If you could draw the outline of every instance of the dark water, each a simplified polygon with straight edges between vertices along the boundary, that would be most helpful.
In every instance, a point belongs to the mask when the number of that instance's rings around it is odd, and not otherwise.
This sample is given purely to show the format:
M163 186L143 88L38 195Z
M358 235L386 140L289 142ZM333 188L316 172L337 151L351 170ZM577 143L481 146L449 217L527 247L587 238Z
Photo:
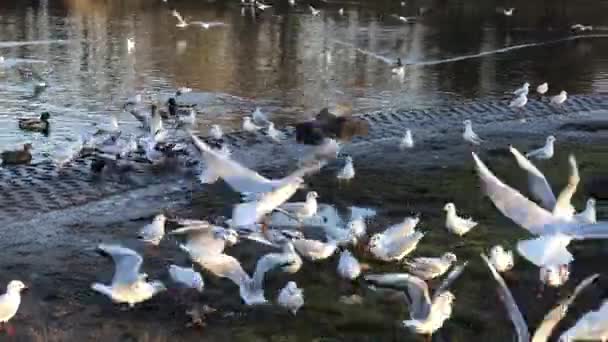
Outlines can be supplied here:
M347 104L357 113L375 110L426 107L502 95L528 80L533 86L548 80L553 94L564 88L572 94L607 91L608 87L608 49L607 2L587 0L572 2L513 2L508 5L517 8L514 16L509 18L496 13L496 7L504 5L500 2L468 1L410 1L402 8L397 1L354 1L319 5L321 16L312 16L305 4L294 8L278 1L275 7L256 14L230 1L212 3L193 1L162 2L158 1L3 1L0 5L0 54L7 60L0 70L0 146L6 148L32 140L37 151L47 152L77 131L92 130L92 124L105 125L108 112L119 112L120 121L129 128L134 119L119 111L119 104L139 91L153 98L183 85L199 91L238 96L201 108L201 123L216 122L237 127L242 115L259 105L281 124L295 121L326 105ZM49 139L17 132L15 117L37 114L47 109L53 116L53 133ZM190 20L223 21L226 26L204 30L194 27L179 29L169 11L173 6ZM547 43L570 36L569 25L579 23L594 25L597 37ZM17 72L18 68L35 71L50 87L33 99L33 80ZM403 79L392 77L389 65L398 56L409 64ZM415 24L404 24L391 17L394 12L409 17L423 12ZM134 38L137 47L132 54L127 51L127 38ZM530 45L499 53L494 51L522 44ZM339 16L338 8L344 8L345 16Z
M396 1L354 1L320 5L321 16L312 17L305 5L290 9L285 2L255 16L234 2L175 1L168 4L157 1L0 1L0 54L7 58L0 70L0 147L5 148L32 140L39 158L79 132L107 124L108 113L117 112L125 130L136 132L136 122L119 108L124 100L140 92L151 98L172 93L176 87L187 86L212 95L213 100L199 112L202 132L210 122L238 128L241 116L260 106L281 124L294 122L327 105L351 104L355 113L438 106L503 96L527 80L533 85L549 81L552 94L564 89L573 94L608 92L608 2L588 0L563 2L547 1L408 1L404 8ZM306 306L296 319L274 307L244 308L232 283L205 276L208 286L200 302L207 303L221 310L203 331L184 329L186 305L175 305L175 298L166 294L133 312L120 312L105 299L87 289L93 280L110 279L112 265L89 251L83 252L78 243L91 246L100 241L121 241L140 250L133 233L145 223L145 219L109 227L65 227L74 243L51 249L44 243L23 247L6 259L7 269L2 278L24 275L33 288L15 322L22 340L84 340L149 341L190 340L295 341L416 340L415 336L398 327L400 321L407 318L406 309L397 301L371 292L361 283L341 283L334 274L337 257L319 265L307 263L294 279L305 289ZM424 230L430 231L416 253L435 256L453 249L462 260L478 258L479 253L500 242L510 248L527 234L501 218L482 196L470 196L477 182L469 167L429 171L361 164L357 164L357 186L345 187L336 183L330 171L312 181L326 203L337 203L340 208L355 205L379 209L380 214L370 226L373 230L382 229L413 212L422 212ZM512 331L485 267L477 259L454 289L457 297L454 316L441 331L443 341L510 340ZM538 271L520 258L515 273L509 281L530 325L534 327L560 295L555 290L541 300L536 300L532 290L537 284ZM441 207L450 200L481 221L480 228L460 241L444 233ZM146 271L154 278L162 275L167 262L186 264L185 256L169 241L162 251L144 250ZM15 117L34 115L46 110L52 113L52 132L49 137L18 132ZM574 277L578 279L602 268L597 261L606 256L602 244L574 248L581 265ZM176 28L170 6L193 20L222 21L228 25L208 30ZM605 149L596 145L597 151L581 153L583 179L592 171L605 170ZM244 262L247 271L264 251L239 246L229 251ZM190 214L200 216L223 211L231 202L195 203ZM542 166L552 180L566 178L556 170L564 163L570 147L558 151L557 160ZM17 69L32 70L50 85L45 91L33 98L33 79L23 76ZM593 37L573 39L567 27L578 22L595 26ZM271 275L267 299L272 300L289 277L285 275ZM403 79L392 77L389 65L398 56L409 65ZM400 266L377 263L363 256L375 272L400 271ZM415 24L403 24L389 16L393 13L412 16L424 11ZM355 294L364 297L364 305L339 304L338 298ZM508 18L496 13L496 6L516 6L515 16ZM593 297L569 319L569 324L593 303L600 299ZM136 50L128 53L126 39L135 38ZM543 140L541 136L524 142L528 147ZM586 198L582 193L576 199L579 209ZM337 13L342 6L346 15Z

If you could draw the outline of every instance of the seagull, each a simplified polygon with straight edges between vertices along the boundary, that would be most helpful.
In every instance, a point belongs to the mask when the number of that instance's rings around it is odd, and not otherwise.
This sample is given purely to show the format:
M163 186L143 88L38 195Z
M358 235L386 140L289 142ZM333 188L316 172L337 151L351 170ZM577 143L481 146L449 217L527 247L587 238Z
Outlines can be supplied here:
M184 226L174 230L169 233L171 235L186 235L186 240L185 244L179 244L180 249L189 254L191 260L198 263L202 263L202 260L210 256L222 254L227 246L232 246L238 242L238 235L236 231L213 225L205 221L196 221L192 222L184 221L177 221L178 224Z
M180 13L173 9L172 14L178 21L178 24L176 24L176 27L180 28L184 28L189 26L192 25L196 25L202 27L200 28L208 29L219 26L225 26L226 24L222 22L208 22L198 21L186 22L182 16L181 17Z
M115 270L111 285L106 285L99 283L93 283L91 287L92 289L109 297L115 302L120 303L127 303L131 307L138 303L148 300L160 292L165 291L166 288L161 281L154 281L148 282L145 274L139 273L143 259L138 253L130 249L117 245L111 245L101 244L97 247L100 251L112 257L115 265Z
M352 158L351 156L347 156L346 158L346 162L343 168L336 176L339 180L348 181L354 178L355 176L355 171Z
M545 94L548 90L549 89L548 84L549 83L545 82L541 84L536 88L537 93L541 95L541 96Z
M602 304L598 310L587 312L578 320L574 326L569 329L560 336L559 341L564 341L568 342L578 340L595 340L604 341L608 340L608 300L604 300Z
M424 280L430 280L442 276L457 260L457 256L449 252L439 258L421 257L415 258L411 260L406 260L404 263L408 268L412 274Z
M400 150L402 150L409 149L414 147L414 142L411 130L409 129L407 129L403 138L402 138L399 146Z
M529 92L529 88L530 84L527 82L525 82L522 87L519 88L514 91L513 90L513 95L517 97L523 95L527 96Z
M24 283L18 280L13 280L8 283L6 293L0 296L0 324L4 324L14 317L18 310L21 302L21 291L27 288Z
M530 341L537 342L548 341L554 329L566 315L570 306L582 291L597 279L599 275L595 274L584 279L575 289L572 295L567 297L559 302L555 307L546 314L543 320L539 325L531 339L528 326L520 310L503 278L484 254L480 254L482 258L486 263L498 285L498 289L499 297L508 313L517 333L517 341ZM560 338L559 341L569 341L568 339L564 340Z
M515 9L516 8L512 8L506 9L507 8L503 9L503 14L506 16L512 16Z
M592 224L597 223L596 212L596 200L593 198L589 198L586 203L586 207L583 212L579 213L574 216L575 220L582 223Z
M346 250L343 250L340 256L337 270L339 275L343 278L349 280L354 280L360 275L361 271L361 267L358 260L352 255L350 251Z
M256 108L252 114L251 118L252 118L254 123L257 125L268 125L270 122L266 114L263 113L259 107L256 107Z
M406 273L378 274L371 274L364 277L366 281L382 286L405 288L406 292L406 299L410 315L410 320L405 320L402 324L410 330L419 334L431 335L442 327L445 321L451 317L452 311L452 307L455 297L451 292L447 290L451 285L463 272L467 264L468 263L454 267L439 287L434 292L432 297L430 296L428 286L422 279Z
M312 261L319 261L324 260L328 258L333 255L337 248L337 244L336 241L331 240L327 242L323 242L318 240L304 239L296 239L292 242L297 252L303 257Z
M319 163L313 166L304 167L281 179L270 180L232 160L227 156L212 149L197 137L193 135L191 137L194 144L202 154L208 168L211 169L213 174L221 178L234 190L243 194L256 194L267 193L304 176L311 173L317 172L324 165Z
M516 108L520 109L524 107L527 104L528 100L527 96L524 94L523 94L516 97L512 100L510 101L509 106L511 108Z
M322 11L318 10L312 6L309 6L309 8L313 16L319 16L321 12Z
M279 207L280 211L285 213L286 215L294 217L300 221L306 218L314 216L317 212L318 207L317 198L319 197L318 192L312 191L307 194L305 202L291 202L283 204Z
M179 115L178 120L181 125L194 126L196 123L196 112L194 109L190 109L188 115L180 116Z
M252 121L251 117L244 117L242 127L243 130L247 132L255 132L261 129L261 127L254 124Z
M582 32L589 31L593 30L593 27L590 25L575 24L570 27L573 32Z
M276 129L275 130L274 123L270 122L269 122L267 131L267 135L273 140L276 142L281 142L285 137L285 135L280 131Z
M169 274L171 278L174 282L184 286L188 288L196 289L200 293L202 293L204 289L204 282L202 277L200 273L195 271L193 268L187 268L181 267L173 264L169 266Z
M455 205L452 203L447 203L444 207L444 211L447 211L446 217L446 221L445 226L447 230L457 235L462 236L469 232L470 230L478 225L478 223L470 218L462 218L457 215Z
M608 222L599 222L595 224L587 224L578 222L571 217L566 217L562 215L557 215L539 206L525 197L519 192L500 181L473 152L475 164L485 193L501 213L529 232L540 237L531 240L519 241L517 248L520 254L539 267L544 268L542 280L546 280L548 271L550 276L565 279L567 275L567 266L574 258L566 248L571 240L599 239L608 238Z
M258 9L263 11L268 8L270 8L273 6L265 4L259 1L254 1L255 4Z
M290 6L292 6L292 7L296 5L296 1L294 0L288 0Z
M392 14L391 16L400 21L404 23L412 23L415 19L415 17L408 17L400 16L396 14Z
M567 99L567 92L563 90L557 95L550 98L552 99L550 100L551 104L556 105L560 105L564 103Z
M370 252L378 259L385 261L399 261L402 259L414 250L424 235L425 234L411 229L410 233L406 235L394 235L387 232L390 228L383 233L374 235L370 238L369 247Z
M382 233L376 234L380 240L384 240L389 241L393 239L397 239L401 237L409 236L415 233L415 229L418 224L420 220L418 217L406 217L402 222L393 225L384 230Z
M297 284L293 281L289 281L283 289L281 290L277 299L278 304L291 312L295 316L297 312L304 304L304 297L302 289L298 288Z
M176 92L176 96L180 96L181 95L192 92L192 88L186 87L179 87Z
M394 75L403 76L405 71L405 67L402 63L401 58L397 58L397 60L392 69L391 70L391 71Z
M5 60L4 56L0 56L0 64L2 64L6 61Z
M167 219L164 214L158 214L153 219L152 223L145 225L140 231L138 236L140 240L142 240L153 245L158 246L160 242L164 236L165 232L165 224Z
M344 8L340 8L338 12L340 16L343 16L344 14Z
M216 140L218 140L222 139L223 135L223 133L220 125L215 124L213 125L212 125L210 130L209 133L212 138Z
M135 42L134 38L127 38L127 52L130 53L134 51L135 49Z
M505 272L511 270L514 266L514 259L512 251L505 251L501 245L495 245L490 251L490 261L493 267L500 273Z
M545 145L541 148L531 151L526 154L526 158L532 158L536 159L543 160L551 159L554 154L554 143L556 139L553 135L549 135L546 139Z
M79 156L83 148L83 140L80 136L76 141L70 144L64 145L60 145L55 152L52 158L55 165L60 169L64 167L68 163L78 156Z
M474 145L478 145L482 143L483 141L473 130L472 128L472 124L471 120L464 120L463 122L464 126L464 130L462 136L464 140Z

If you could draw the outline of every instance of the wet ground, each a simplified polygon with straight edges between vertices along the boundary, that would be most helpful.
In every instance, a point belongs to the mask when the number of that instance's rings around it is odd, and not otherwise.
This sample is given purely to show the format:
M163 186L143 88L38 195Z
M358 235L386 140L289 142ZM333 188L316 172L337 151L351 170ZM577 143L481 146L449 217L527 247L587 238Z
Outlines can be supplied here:
M608 216L608 191L596 182L605 175L608 136L606 132L608 65L607 38L588 38L537 46L458 61L448 59L525 43L536 44L571 35L562 28L579 21L605 27L604 2L545 4L514 3L523 14L509 19L494 14L494 3L477 6L460 2L411 2L402 10L397 3L327 5L321 17L311 17L304 6L294 11L283 7L255 17L241 15L239 6L177 2L174 6L195 19L224 20L231 25L221 30L178 32L164 4L70 1L60 5L34 2L30 4L0 4L0 42L0 53L10 61L20 57L47 62L27 65L43 73L51 86L37 99L27 99L32 89L13 67L0 72L1 93L0 142L4 146L34 138L37 149L52 152L53 146L95 123L103 125L107 111L115 111L120 101L140 90L155 96L181 84L212 93L215 102L200 113L202 133L210 121L237 126L241 116L260 104L282 123L294 122L327 103L351 102L355 113L376 112L370 138L356 140L344 150L355 158L356 178L349 184L338 184L334 175L344 162L340 159L307 181L325 203L334 204L346 217L349 206L372 208L379 213L367 223L374 232L415 213L421 214L421 228L427 233L414 256L437 256L450 249L462 260L471 260L468 269L452 288L456 296L455 313L436 337L437 341L512 341L513 329L495 291L495 282L477 255L498 243L512 248L529 234L500 215L480 192L470 156L471 148L461 142L459 124L464 117L472 117L477 131L488 142L475 150L499 177L520 189L525 189L525 179L504 147L511 143L524 151L541 145L548 133L558 136L556 157L538 164L556 190L567 180L566 160L569 153L576 153L583 182L574 200L579 209L590 194L598 198L598 218ZM206 290L201 296L181 297L173 290L126 312L89 288L92 281L110 281L113 265L93 250L98 242L120 242L144 254L144 271L169 283L165 267L171 263L190 265L174 239L165 239L159 248L148 248L135 239L137 230L161 209L182 217L209 218L230 214L230 206L239 199L222 184L201 187L187 174L145 173L128 182L115 180L96 183L92 195L78 189L90 185L90 174L73 172L75 196L53 196L37 207L46 194L15 204L19 218L11 221L4 206L0 284L19 278L32 288L24 295L22 308L11 322L17 333L12 338L2 333L0 340L37 341L99 340L110 341L228 340L245 341L422 341L398 325L409 315L397 296L370 291L361 280L349 284L336 276L337 255L319 264L308 263L294 276L276 273L267 276L266 297L273 302L287 280L294 280L304 289L306 304L295 318L275 305L245 307L234 284L205 274ZM576 257L570 282L559 291L548 290L541 300L536 298L538 270L518 257L515 269L505 277L532 331L546 312L582 278L605 269L606 242L574 243L570 249ZM276 147L257 135L235 139L235 158L271 176L293 166L292 158L299 149L291 142ZM543 80L579 96L562 110L533 101L528 112L518 113L505 109L504 93L526 80L537 83ZM20 196L46 186L65 193L64 176L44 174L45 154L38 154L35 169L51 180L28 176L26 169L2 170L3 196ZM44 108L52 110L55 129L49 137L19 133L13 125L15 116L36 113ZM461 212L478 220L481 224L462 239L445 233L443 204L454 201ZM584 312L595 308L607 295L608 281L604 273L598 283L581 296L558 329L568 328ZM247 241L228 250L251 272L257 259L269 250ZM208 316L205 329L187 328L189 308L205 304L219 310ZM400 56L414 65L403 81L391 78L385 59ZM433 9L414 25L403 25L379 15L396 12L412 16L421 6ZM405 127L414 127L415 149L402 152L395 147ZM375 272L401 270L399 265L376 262L363 253L356 255ZM137 50L128 56L124 39L136 36ZM120 117L127 130L137 131L134 121L123 112ZM362 304L345 304L342 296L360 295ZM56 40L69 42L20 45L20 41ZM185 51L174 48L182 38L188 42ZM341 6L347 8L345 19L336 14ZM409 109L430 108L427 112Z

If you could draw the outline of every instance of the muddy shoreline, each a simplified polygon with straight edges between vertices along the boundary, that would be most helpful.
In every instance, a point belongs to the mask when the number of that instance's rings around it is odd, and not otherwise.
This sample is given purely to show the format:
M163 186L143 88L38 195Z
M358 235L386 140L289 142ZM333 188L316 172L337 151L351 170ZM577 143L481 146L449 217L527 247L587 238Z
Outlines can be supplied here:
M34 341L97 340L128 341L203 340L266 341L414 341L420 339L399 327L399 322L408 317L405 307L389 297L369 291L362 282L348 283L341 281L335 273L337 255L320 264L307 263L296 275L270 274L266 281L266 297L274 302L279 289L290 279L303 286L307 303L295 319L276 306L247 307L242 304L236 288L230 281L217 279L203 271L206 287L203 295L183 297L171 291L131 310L123 311L107 299L89 289L91 282L111 280L112 264L93 250L98 242L119 242L144 254L144 270L153 278L168 282L166 268L170 263L191 265L172 239L164 240L159 248L149 248L135 239L136 231L161 209L169 209L173 214L184 217L207 218L230 214L230 205L239 199L222 184L204 187L186 182L180 186L169 184L148 193L128 193L64 213L50 212L30 220L7 225L0 245L6 252L0 264L5 271L0 275L1 285L12 279L21 279L32 288L24 295L22 308L11 323L17 330L15 337L0 335L1 340ZM367 223L371 231L379 230L413 212L421 215L421 227L427 234L414 254L434 256L452 249L461 260L471 260L470 266L453 288L456 296L455 313L439 334L447 341L464 341L474 337L481 340L509 341L513 333L511 325L495 293L495 284L479 259L479 253L498 243L512 248L518 239L528 236L526 232L502 217L480 193L470 157L471 147L462 143L459 126L448 130L414 132L415 149L399 152L397 137L370 143L353 143L345 147L345 153L353 156L357 175L350 184L338 184L334 176L343 161L336 161L306 183L321 195L322 202L335 204L340 211L351 205L377 209L378 215ZM604 174L608 163L608 131L571 128L570 122L604 122L606 111L579 113L576 119L561 116L474 126L487 143L474 149L502 179L520 189L525 189L525 181L506 151L509 143L523 150L541 145L548 134L557 135L556 157L538 165L556 189L566 182L566 157L574 152L579 160L583 183L588 184L594 176ZM523 259L516 259L516 268L506 278L532 330L561 295L567 294L576 283L591 273L603 271L603 260L608 254L605 242L575 243L571 248L576 258L572 279L559 291L548 291L541 300L535 299L538 271ZM462 239L446 234L443 225L443 203L453 201L462 212L479 220L481 225ZM569 326L585 311L594 308L606 294L608 283L604 274L599 283L578 299L559 329ZM252 271L256 259L270 250L245 241L227 251L238 258L246 270ZM185 328L192 303L211 306L219 311L207 317L205 329ZM376 262L364 255L358 255L374 272L398 271L400 266ZM340 297L353 294L363 297L363 305L339 303ZM575 196L575 206L581 209L588 192L583 185ZM598 218L608 215L606 204L598 201ZM261 168L266 175L278 175L280 166ZM242 156L246 150L235 152L235 158L253 164ZM275 147L278 152L292 147ZM304 198L300 192L295 199Z

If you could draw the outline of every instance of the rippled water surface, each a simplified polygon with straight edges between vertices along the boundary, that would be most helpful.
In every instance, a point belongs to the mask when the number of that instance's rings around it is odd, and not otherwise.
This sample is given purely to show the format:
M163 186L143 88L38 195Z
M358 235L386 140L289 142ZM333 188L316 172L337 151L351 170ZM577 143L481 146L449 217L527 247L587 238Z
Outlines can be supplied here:
M435 106L490 96L501 96L526 81L534 84L548 80L554 93L563 88L574 94L605 91L608 87L608 23L605 15L608 5L605 1L549 2L513 2L517 14L509 18L496 13L496 7L505 4L480 1L408 1L403 8L395 1L357 1L320 4L321 16L312 16L306 5L292 8L280 1L265 12L254 13L230 1L206 2L200 1L65 1L24 1L0 3L0 54L6 58L0 69L0 146L9 147L32 140L38 152L45 152L81 130L93 130L92 125L105 125L108 112L119 112L121 122L129 126L134 120L118 109L124 100L140 91L153 98L181 86L221 96L221 100L200 109L201 122L238 123L241 115L260 105L282 124L296 121L327 105L349 104L355 113L377 110ZM42 111L51 111L53 132L48 145L45 137L17 132L15 117L37 115ZM178 28L170 10L173 6L189 20L222 21L227 25L206 30L195 27ZM592 37L568 40L570 24L578 22L595 26ZM409 65L403 79L392 76L389 64L399 56ZM50 86L34 97L34 79L20 70L31 70ZM406 17L424 13L414 23L403 24L390 15L397 13ZM127 51L127 38L134 38L137 47L131 54ZM339 8L344 8L344 16L339 16Z

